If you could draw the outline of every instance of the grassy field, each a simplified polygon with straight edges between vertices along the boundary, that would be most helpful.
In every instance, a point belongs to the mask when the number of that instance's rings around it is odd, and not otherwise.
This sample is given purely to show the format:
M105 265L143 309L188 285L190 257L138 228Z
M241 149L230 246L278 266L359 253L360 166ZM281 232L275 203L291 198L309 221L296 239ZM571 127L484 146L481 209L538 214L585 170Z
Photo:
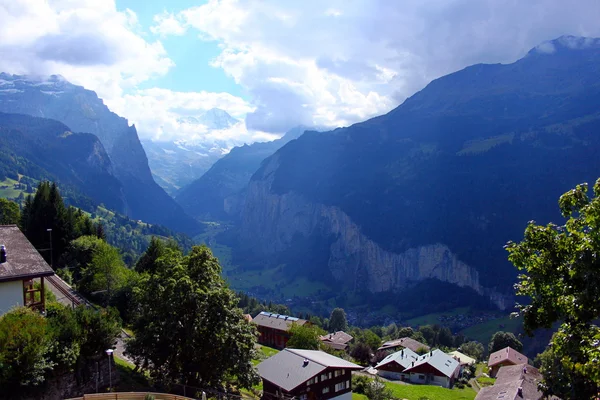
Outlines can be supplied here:
M460 307L462 308L457 308L438 313L434 313L421 316L410 319L406 321L406 324L410 326L418 326L434 324L440 324L439 318L443 316L449 316L463 314L468 314L471 308L465 307Z
M522 325L522 320L519 318L511 318L507 316L505 317L496 319L472 326L461 331L462 334L471 339L476 340L486 345L488 344L493 334L499 331L506 331L516 333Z
M0 198L7 198L14 199L18 197L22 193L27 194L21 189L15 189L15 185L19 183L18 181L9 178L5 178L7 179L0 181Z
M473 400L477 393L471 388L457 389L459 388L447 389L436 386L426 385L410 385L398 384L390 382L385 382L385 384L392 392L394 397L399 399L418 400L425 398L429 400Z
M477 382L481 388L494 385L496 379L488 377L480 376L476 378Z

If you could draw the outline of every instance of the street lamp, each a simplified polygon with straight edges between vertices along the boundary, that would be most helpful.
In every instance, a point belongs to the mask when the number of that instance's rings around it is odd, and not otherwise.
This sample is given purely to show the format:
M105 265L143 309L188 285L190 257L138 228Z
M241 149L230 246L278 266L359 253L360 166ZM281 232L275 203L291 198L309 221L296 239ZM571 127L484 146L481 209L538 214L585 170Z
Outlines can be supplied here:
M53 251L52 234L52 228L47 228L46 231L49 232L50 238L50 242L51 260L51 266L53 270Z
M113 354L114 350L112 349L105 350L105 351L108 357L109 365L109 391L112 392L112 381L111 362L111 355Z

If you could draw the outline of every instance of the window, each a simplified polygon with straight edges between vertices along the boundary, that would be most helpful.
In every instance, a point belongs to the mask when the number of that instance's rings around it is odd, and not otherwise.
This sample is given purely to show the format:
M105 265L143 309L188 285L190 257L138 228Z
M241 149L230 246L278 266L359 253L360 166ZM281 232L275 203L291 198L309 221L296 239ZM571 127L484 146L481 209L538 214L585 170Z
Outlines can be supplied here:
M336 377L340 376L344 374L344 370L335 370L334 375Z
M346 381L346 389L349 389L350 387L350 380Z
M303 394L299 396L299 400L307 400L307 394Z
M307 385L311 385L315 383L316 381L316 377L312 378L307 381Z
M418 375L418 379L423 380L425 379L425 375Z
M322 389L322 393L325 394L329 392L330 388L329 387L325 387Z
M344 382L340 382L335 385L335 392L337 392L341 390L345 389L346 385L346 383Z
M325 373L323 374L321 374L321 381L324 381L328 379L327 374Z
M329 372L329 379L333 378L332 377L332 372Z

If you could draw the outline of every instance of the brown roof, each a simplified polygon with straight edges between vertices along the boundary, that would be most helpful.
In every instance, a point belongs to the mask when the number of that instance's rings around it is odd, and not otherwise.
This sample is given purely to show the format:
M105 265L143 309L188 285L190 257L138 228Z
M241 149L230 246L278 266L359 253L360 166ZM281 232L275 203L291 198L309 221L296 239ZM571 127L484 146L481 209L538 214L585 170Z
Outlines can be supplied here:
M353 338L352 336L342 331L338 331L334 333L330 333L326 335L320 336L320 340L324 342L326 342L334 344L345 345L354 339Z
M0 225L0 245L5 245L7 256L7 261L0 264L0 281L8 281L52 275L55 273L16 225Z
M304 319L273 313L265 312L263 311L253 318L252 323L261 326L283 331L288 331L294 323L298 325L303 325L308 322Z
M415 352L417 352L418 349L423 348L427 351L430 351L430 347L418 341L408 337L404 337L399 339L385 342L378 350L382 350L393 349L399 347L407 348Z
M502 366L499 370L495 384L481 389L474 400L536 400L545 399L544 395L538 388L538 384L543 378L537 369L527 364L518 364L520 365ZM548 399L559 400L553 396ZM522 391L519 395L519 387Z
M488 361L488 366L491 367L498 364L509 361L508 362L513 365L520 364L528 364L528 358L524 355L518 352L510 347L506 347L491 354Z

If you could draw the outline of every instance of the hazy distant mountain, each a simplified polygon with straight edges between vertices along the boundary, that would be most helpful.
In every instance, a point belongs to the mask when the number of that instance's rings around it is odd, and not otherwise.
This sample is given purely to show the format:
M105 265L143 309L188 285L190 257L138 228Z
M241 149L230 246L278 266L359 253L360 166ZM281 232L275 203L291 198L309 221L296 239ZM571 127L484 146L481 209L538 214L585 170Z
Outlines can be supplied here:
M211 168L198 179L180 191L176 198L179 204L191 215L204 220L223 220L232 218L225 203L227 199L245 189L252 175L258 168L261 162L291 140L298 138L308 128L300 126L289 130L282 138L269 142L260 142L233 148L230 152L217 161Z
M181 208L154 181L149 168L147 158L138 138L135 126L129 126L128 121L109 110L94 92L72 84L59 76L37 78L0 73L0 112L18 113L58 120L71 128L74 132L87 132L96 135L100 140L109 156L113 166L115 175L121 183L125 196L125 205L119 211L133 218L164 225L178 231L192 232L198 229L197 223L185 214Z
M160 141L144 140L142 143L148 155L149 163L152 173L159 184L172 195L176 194L178 190L197 179L238 142L218 139L218 131L229 129L241 122L232 117L224 110L214 108L196 116L190 116L178 119L180 123L185 124L188 130L197 125L197 132L203 132L195 139L180 139L173 141Z
M436 80L386 115L327 133L308 132L284 146L262 164L247 186L236 260L254 259L254 267L284 265L283 275L326 280L341 292L381 293L387 296L433 278L475 291L501 307L511 306L512 283L517 275L502 246L509 240L519 240L529 219L542 223L562 221L557 205L558 196L580 182L594 182L600 173L600 39L563 37L531 50L525 57L512 64L475 65ZM397 296L397 307L401 312L404 298ZM450 291L437 297L448 303Z

